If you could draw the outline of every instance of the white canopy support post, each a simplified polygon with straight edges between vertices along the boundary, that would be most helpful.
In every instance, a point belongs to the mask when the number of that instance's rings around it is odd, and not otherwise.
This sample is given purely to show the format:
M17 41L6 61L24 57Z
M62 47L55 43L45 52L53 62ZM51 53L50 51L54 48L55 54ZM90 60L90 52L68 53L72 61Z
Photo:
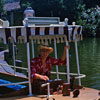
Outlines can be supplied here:
M16 73L16 64L15 60L16 62L15 53L15 46L13 42L12 47L13 45L13 58L14 70L14 76Z
M27 44L27 56L28 68L28 74L29 86L29 96L32 96L32 88L31 83L31 79L30 75L31 75L30 62L30 52L29 45L29 41Z
M69 49L66 49L66 56L67 60L66 58L67 65L66 63L67 71L67 81L70 85L70 72L69 59ZM66 46L68 46L68 41L66 41Z
M35 57L34 52L34 41L32 39L32 57L34 58Z
M57 58L57 50L56 39L54 39L54 43L55 55L56 60ZM59 79L59 74L58 69L58 65L56 65L56 71L57 79Z
M78 74L80 75L80 69L79 64L78 51L77 40L75 40L75 47L76 55L77 67ZM81 79L79 77L79 84L81 87Z

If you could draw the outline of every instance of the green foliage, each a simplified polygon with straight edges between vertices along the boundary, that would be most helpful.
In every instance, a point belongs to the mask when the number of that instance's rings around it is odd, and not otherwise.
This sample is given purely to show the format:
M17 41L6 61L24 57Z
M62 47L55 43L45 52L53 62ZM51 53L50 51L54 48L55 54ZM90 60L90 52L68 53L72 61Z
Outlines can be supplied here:
M79 4L82 4L82 0L63 0L62 4L62 8L63 8L62 14L64 18L67 17L68 17L71 22L76 20L77 18L77 6L78 8Z
M84 36L100 36L99 33L100 35L99 31L100 31L99 27L100 23L100 8L98 6L95 8L91 8L86 10L85 6L83 6L85 5L81 6L78 8L82 10L77 21L77 23L82 25L83 27Z
M29 2L24 3L22 4L22 8L24 8L24 9L31 6L31 3Z
M98 4L100 7L100 0L83 0L83 4L87 5L86 6L86 8L92 8L97 6Z
M0 0L0 13L1 13L5 10L3 9L4 7L5 0Z
M24 0L21 2L22 8L24 11L25 7L29 5L30 3L31 5L30 6L35 10L36 14L36 16L57 16L61 18L62 20L67 17L67 19L68 17L71 22L71 20L75 21L77 17L76 15L77 13L77 7L81 2L82 4L82 0L41 0L43 1L39 0L35 0L31 1L30 0L24 1Z

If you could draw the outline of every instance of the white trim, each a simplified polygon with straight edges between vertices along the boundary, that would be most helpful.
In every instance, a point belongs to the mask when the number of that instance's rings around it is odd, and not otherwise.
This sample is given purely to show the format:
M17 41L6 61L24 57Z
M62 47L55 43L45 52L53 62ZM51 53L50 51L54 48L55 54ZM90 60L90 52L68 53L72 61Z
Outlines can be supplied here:
M69 75L71 75L75 76L75 79L83 78L87 76L84 74L71 73L70 72ZM58 72L58 74L62 75L66 75L69 73L60 72ZM51 74L56 74L56 72L51 72Z
M15 44L16 42L16 29L15 28L11 28L11 37L13 37Z
M35 57L34 50L34 40L32 40L32 45L31 43L32 47L32 57L34 58Z
M49 32L50 35L54 35L54 27L50 27Z
M31 35L34 36L35 34L35 27L31 27Z
M45 33L44 32L45 28L43 27L41 27L40 30L40 35L44 35Z
M15 59L16 61L15 54L15 47L14 43L12 44L13 48L13 58L14 70L14 76L16 72L16 66L15 68L16 64Z
M26 28L24 27L22 28L21 29L21 36L24 36L25 40L25 44L27 41L27 35Z
M56 60L57 58L57 50L56 39L54 39L54 45L55 55ZM57 79L59 79L58 69L58 65L56 65L56 71Z
M69 76L70 71L69 60L69 49L66 49L66 56L67 60L66 58L67 65L66 63L67 71L67 81L70 85L70 74ZM68 41L66 41L66 46L68 46Z
M78 51L77 40L75 40L75 48L76 56L77 68L78 74L80 74L80 69L79 64ZM79 77L79 84L81 87L81 79Z
M63 27L59 27L59 35L63 35L64 33L64 28Z
M31 76L29 75L31 75L30 62L30 52L29 45L29 41L27 44L27 57L28 69L28 74L29 86L29 96L32 96L32 92L31 81Z

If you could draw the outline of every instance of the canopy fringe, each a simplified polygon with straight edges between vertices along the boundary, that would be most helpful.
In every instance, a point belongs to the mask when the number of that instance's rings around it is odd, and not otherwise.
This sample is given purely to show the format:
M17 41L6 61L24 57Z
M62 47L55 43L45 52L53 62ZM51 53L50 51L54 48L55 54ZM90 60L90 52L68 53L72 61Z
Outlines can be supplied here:
M35 36L29 36L29 39L32 44L32 41L34 41L34 43L39 44L44 44L48 45L50 43L51 45L52 42L52 40L53 42L55 38L56 40L56 42L59 43L63 43L67 41L68 41L66 35L48 35L42 36L39 35ZM76 38L77 41L84 39L83 38L82 34L75 34L74 38L74 42ZM25 37L23 36L19 36L18 39L18 43L22 43L20 44L25 43ZM10 43L14 43L14 41L13 37L9 37L8 40L9 38ZM1 39L0 37L0 43L4 42L3 41L2 37ZM69 42L71 42L71 39L69 39ZM71 33L70 36L72 35Z
M24 36L19 36L18 39L18 43L25 43L25 39Z
M58 44L59 43L63 43L67 41L66 35L55 35L51 36L53 35L49 36L51 35L48 35L44 36L30 36L30 38L31 44L33 40L34 42L35 43L40 44L44 44L48 45L49 42L51 45L52 42L52 40L53 42L55 38Z

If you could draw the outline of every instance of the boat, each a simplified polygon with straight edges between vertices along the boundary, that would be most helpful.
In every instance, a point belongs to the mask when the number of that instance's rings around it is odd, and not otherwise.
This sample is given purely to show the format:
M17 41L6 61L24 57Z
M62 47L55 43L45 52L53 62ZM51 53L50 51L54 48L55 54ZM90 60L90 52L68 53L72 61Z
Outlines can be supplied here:
M50 94L50 87L48 82L42 85L44 86L48 86L48 92L46 96L40 95L33 95L32 92L31 84L30 79L30 71L31 73L30 66L30 51L29 49L31 44L32 48L32 55L34 58L34 43L41 44L46 44L51 43L52 39L54 42L55 57L57 58L57 51L56 44L59 43L66 43L67 46L69 43L70 42L74 42L75 44L76 55L77 67L77 72L79 73L70 73L69 58L69 50L65 50L67 51L67 56L66 54L67 60L67 68L66 73L60 72L58 70L58 66L56 66L56 72L52 72L52 73L57 75L57 80L59 80L59 75L65 75L67 76L67 80L66 83L71 84L70 81L70 77L73 76L74 76L75 79L78 79L78 86L81 86L81 78L84 78L85 76L85 75L80 73L79 60L78 55L78 51L77 42L81 40L82 40L82 26L78 25L76 25L74 21L72 25L68 25L68 18L64 18L66 19L62 22L61 23L59 17L29 17L23 20L23 26L18 26L4 27L0 27L0 41L4 43L4 44L8 44L8 40L10 40L11 41L13 45L13 50L14 48L14 43L25 43L27 47L27 59L28 65L27 72L28 70L28 75L29 76L25 77L18 76L15 74L0 72L1 75L2 73L3 78L9 79L9 77L13 79L13 78L17 80L17 79L21 81L19 81L6 84L1 84L0 87L10 85L23 84L27 84L29 88L29 95L27 96L22 96L2 98L1 100L32 100L30 99L38 100L42 99L43 100L46 98L47 98L47 100L51 99L56 100L78 100L99 100L99 90L83 87L81 89L77 88L75 89L78 89L80 93L78 97L76 98L73 97L73 91L70 91L70 96L63 96L62 93L53 95ZM15 55L12 56L15 60ZM15 64L14 67L16 67ZM19 68L18 66L17 68ZM14 51L13 53L14 54Z

